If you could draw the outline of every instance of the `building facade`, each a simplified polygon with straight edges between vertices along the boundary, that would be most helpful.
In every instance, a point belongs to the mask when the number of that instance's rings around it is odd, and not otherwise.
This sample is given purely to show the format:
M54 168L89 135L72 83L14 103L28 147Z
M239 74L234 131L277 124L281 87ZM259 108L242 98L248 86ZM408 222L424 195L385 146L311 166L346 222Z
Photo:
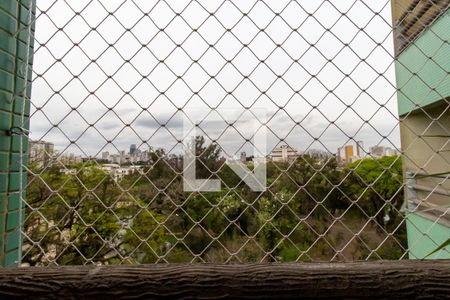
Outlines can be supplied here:
M36 164L41 167L43 166L47 166L51 161L51 160L54 156L54 144L49 142L43 141L42 140L38 141L29 140L29 163L32 164Z
M450 97L450 12L449 1L438 0L429 1L397 0L391 2L395 39L396 75L398 103L405 184L405 203L407 218L406 222L409 254L410 259L431 258L450 258L450 246L445 247L441 250L429 255L450 237L450 182L449 178L450 168L450 152L448 148L450 121L449 101Z
M270 154L270 158L275 162L285 162L294 160L299 157L298 151L291 147L287 145L280 145L282 146L273 149Z

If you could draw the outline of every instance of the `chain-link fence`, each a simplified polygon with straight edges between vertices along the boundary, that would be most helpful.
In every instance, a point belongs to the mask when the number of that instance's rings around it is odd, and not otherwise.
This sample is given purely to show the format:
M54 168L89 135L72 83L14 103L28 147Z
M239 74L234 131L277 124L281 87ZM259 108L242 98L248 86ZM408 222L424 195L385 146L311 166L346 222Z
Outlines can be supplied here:
M23 213L22 264L41 265L189 262L341 261L435 257L449 257L449 250L439 246L450 237L449 162L450 30L449 1L302 1L133 1L38 1L35 16L29 13L34 45L28 161ZM254 188L256 182L264 188Z

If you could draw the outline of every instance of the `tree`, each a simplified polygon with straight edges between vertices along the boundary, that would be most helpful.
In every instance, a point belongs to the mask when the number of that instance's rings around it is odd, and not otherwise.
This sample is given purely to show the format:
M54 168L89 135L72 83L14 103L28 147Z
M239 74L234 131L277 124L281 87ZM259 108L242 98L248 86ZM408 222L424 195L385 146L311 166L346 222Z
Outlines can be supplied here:
M28 182L24 250L24 261L34 265L53 263L62 264L77 264L94 263L107 264L124 263L187 262L198 259L206 261L229 261L231 252L241 261L260 261L264 258L290 260L314 258L326 259L335 254L325 240L330 241L330 235L348 234L347 224L358 226L367 222L367 215L383 228L377 232L370 225L364 228L374 237L384 241L385 231L391 231L399 225L403 217L398 212L403 202L401 160L397 157L387 157L357 161L341 169L333 156L324 161L306 154L290 162L267 162L268 190L254 193L227 165L217 144L206 144L205 138L196 136L197 178L221 179L223 189L218 192L184 192L182 177L183 155L169 154L163 149L150 149L149 162L143 167L143 171L128 175L121 179L115 179L96 162L71 165L69 170L53 166L30 166L34 175L30 175ZM404 251L395 243L385 243L376 252L383 257L396 257ZM336 223L336 211L344 208L350 212ZM344 246L368 249L357 238L354 243ZM404 242L403 227L396 231L394 238ZM318 238L323 233L328 235L322 239Z
M27 246L30 252L25 257L25 261L33 265L45 264L51 262L62 264L83 264L90 261L106 264L122 262L121 257L127 257L132 250L130 246L132 242L129 231L146 233L151 227L148 220L140 215L136 216L137 212L144 204L138 199L122 192L119 184L108 174L93 163L85 165L81 164L77 165L66 174L62 172L54 166L42 172L39 178L31 178L27 198L29 206L26 211L25 228L27 239L24 243L39 242L39 247ZM123 224L129 224L131 219L132 228L125 228ZM160 236L153 242L161 242Z
M401 158L397 156L392 156L388 157L382 157L378 159L372 159L368 158L356 161L348 165L343 172L350 173L348 178L345 182L347 194L370 216L374 217L377 223L384 228L388 228L388 226L396 226L402 217L399 213L399 211L403 203L402 185L402 169Z
M218 144L214 143L210 143L209 145L205 145L205 138L202 136L195 136L195 155L198 161L196 164L196 178L204 178L206 179L212 177L216 178L215 174L224 163L224 159L221 156L221 150Z

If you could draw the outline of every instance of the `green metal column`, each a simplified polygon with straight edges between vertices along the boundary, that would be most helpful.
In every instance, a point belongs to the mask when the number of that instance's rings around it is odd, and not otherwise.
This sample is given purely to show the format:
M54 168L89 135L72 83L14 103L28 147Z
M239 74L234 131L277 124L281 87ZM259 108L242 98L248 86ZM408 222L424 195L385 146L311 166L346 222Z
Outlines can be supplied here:
M24 154L28 152L28 140L26 135L22 133L21 128L28 130L29 126L29 113L30 109L29 100L31 89L31 73L33 41L29 33L28 26L30 18L29 10L30 0L0 0L0 7L0 266L16 266L20 263L22 238L20 232L24 209L20 207L21 199L20 194L22 185L22 195L25 196L26 172L21 172L21 162L26 165L26 155L21 159L21 147ZM24 99L25 75L28 79L25 98ZM28 50L28 63L30 68L26 71L27 51ZM23 182L19 182L21 175ZM12 134L7 132L12 129Z

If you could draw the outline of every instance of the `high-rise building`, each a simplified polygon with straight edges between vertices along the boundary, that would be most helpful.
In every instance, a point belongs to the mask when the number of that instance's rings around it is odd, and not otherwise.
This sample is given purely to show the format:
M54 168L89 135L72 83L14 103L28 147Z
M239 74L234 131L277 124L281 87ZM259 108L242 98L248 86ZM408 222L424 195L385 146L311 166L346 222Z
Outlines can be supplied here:
M370 147L370 152L371 156L375 158L385 156L395 156L400 154L397 150L392 148L383 146L377 146Z
M109 160L109 157L110 155L108 151L104 152L102 152L102 159L107 160Z
M131 155L134 155L135 154L137 149L136 144L132 144L131 143L130 148L129 154Z
M341 150L341 147L338 147L336 153L336 157L337 163L341 163L342 159L340 154Z
M29 162L32 163L36 163L40 165L41 166L46 166L50 161L54 154L54 144L52 143L46 142L41 140L37 141L30 140L29 143Z
M353 145L346 145L344 148L345 157L344 159L348 162L350 162L353 158L354 156Z
M374 146L370 147L370 155L374 157L380 157L385 156L385 147L376 145L378 146Z
M364 142L362 141L357 141L356 145L357 149L357 157L359 158L363 158L365 155L364 146Z
M394 156L399 155L398 151L395 149L388 147L386 147L385 150L385 156Z

